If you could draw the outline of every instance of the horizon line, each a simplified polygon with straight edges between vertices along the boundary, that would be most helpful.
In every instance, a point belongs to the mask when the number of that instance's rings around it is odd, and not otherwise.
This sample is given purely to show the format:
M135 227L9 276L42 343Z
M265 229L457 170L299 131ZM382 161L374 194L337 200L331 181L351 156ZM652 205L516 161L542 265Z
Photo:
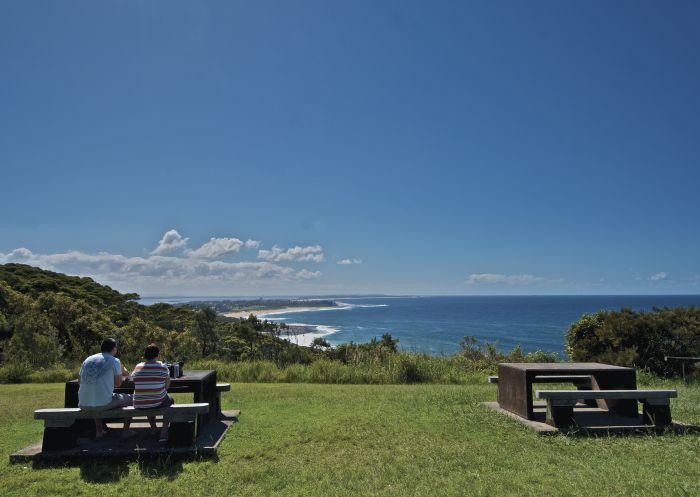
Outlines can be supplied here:
M643 297L657 297L661 296L670 297L678 296L689 297L700 297L700 293L583 293L559 294L510 294L506 293L480 294L379 294L375 293L369 294L317 294L243 295L143 295L139 294L139 298L215 298L220 299L229 298L244 299L242 298L257 300L269 298L288 298L292 299L315 298L410 298L437 297L582 297L586 296L601 297L622 297L626 296Z

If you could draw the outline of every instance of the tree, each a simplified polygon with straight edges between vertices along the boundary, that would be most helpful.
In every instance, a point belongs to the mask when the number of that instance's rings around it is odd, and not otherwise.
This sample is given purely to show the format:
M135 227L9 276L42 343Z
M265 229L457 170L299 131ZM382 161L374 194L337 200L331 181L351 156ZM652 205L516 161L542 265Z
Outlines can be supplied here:
M194 334L200 343L203 357L205 357L216 352L218 338L217 329L217 323L218 319L215 311L209 307L206 307L197 313L195 319Z
M330 347L330 343L328 341L321 337L315 337L311 345L312 348L321 349L326 349Z
M26 363L36 367L52 365L59 361L62 355L62 348L58 340L56 331L44 315L33 309L18 316L15 320L13 333L5 350L6 356L9 362L17 362Z
M386 350L393 353L397 351L397 347L399 340L392 337L390 333L386 333L382 335L381 346Z
M571 325L566 333L566 350L571 359L577 361L592 361L624 366L635 366L663 376L679 375L681 367L679 362L665 360L665 356L700 356L700 308L690 307L678 307L657 309L637 312L624 308L618 311L600 311L594 314L583 315L579 320Z

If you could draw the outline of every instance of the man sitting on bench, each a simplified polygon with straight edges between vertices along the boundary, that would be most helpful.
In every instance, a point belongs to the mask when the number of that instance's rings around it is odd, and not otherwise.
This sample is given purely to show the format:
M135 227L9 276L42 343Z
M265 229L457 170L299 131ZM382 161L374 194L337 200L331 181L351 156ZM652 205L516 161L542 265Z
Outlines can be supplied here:
M123 380L128 374L118 358L114 357L117 351L117 342L112 338L106 338L101 345L101 352L90 356L83 362L79 375L79 406L82 410L95 412L95 422L96 438L101 438L105 433L100 414L103 411L130 405L133 399L131 395L114 393L114 388L121 386ZM124 425L122 437L126 438L134 433L129 430L130 420L125 420Z
M132 374L134 385L134 394L133 403L134 407L144 409L169 407L174 404L173 398L167 394L167 389L170 385L169 369L159 360L159 349L155 344L151 344L146 347L144 354L146 361L138 364ZM169 421L168 417L164 415L159 442L166 442L168 438L168 431ZM149 422L153 430L157 429L154 416L148 416Z

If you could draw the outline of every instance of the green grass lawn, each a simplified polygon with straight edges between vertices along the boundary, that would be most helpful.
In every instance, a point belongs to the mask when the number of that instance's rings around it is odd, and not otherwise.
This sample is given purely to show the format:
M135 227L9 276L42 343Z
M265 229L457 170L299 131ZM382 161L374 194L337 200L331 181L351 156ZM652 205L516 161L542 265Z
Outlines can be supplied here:
M700 435L656 435L583 438L560 436L538 436L515 422L477 405L480 401L495 400L494 385L326 385L300 384L233 384L223 407L242 409L240 421L232 427L219 450L219 461L112 464L95 462L65 467L35 467L23 464L9 465L8 454L41 438L42 424L31 417L35 408L63 405L63 385L57 384L0 385L0 494L4 496L59 495L155 495L167 497L183 495L295 495L312 496L355 495L438 495L589 496L593 494L634 496L700 495ZM700 424L700 387L679 387L679 397L672 406L675 420ZM668 382L657 382L654 387L677 386Z

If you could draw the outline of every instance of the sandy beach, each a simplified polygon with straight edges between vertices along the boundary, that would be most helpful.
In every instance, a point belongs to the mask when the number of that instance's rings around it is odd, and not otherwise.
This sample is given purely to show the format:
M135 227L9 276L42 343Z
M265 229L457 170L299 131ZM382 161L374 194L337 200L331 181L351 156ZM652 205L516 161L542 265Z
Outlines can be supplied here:
M328 326L310 325L299 323L288 323L289 329L279 335L279 338L286 340L301 346L310 346L315 338L322 337L335 333L337 330ZM336 306L328 306L288 307L272 309L246 310L232 312L222 313L225 317L240 318L247 318L251 313L260 319L263 319L277 315L291 313L297 313L311 311L325 311L346 309L352 306L348 305L340 305Z
M336 310L345 308L346 306L338 305L340 306L312 307L290 307L271 309L249 310L245 310L232 312L222 313L223 316L234 318L247 318L251 313L257 317L263 317L281 314L314 311Z

